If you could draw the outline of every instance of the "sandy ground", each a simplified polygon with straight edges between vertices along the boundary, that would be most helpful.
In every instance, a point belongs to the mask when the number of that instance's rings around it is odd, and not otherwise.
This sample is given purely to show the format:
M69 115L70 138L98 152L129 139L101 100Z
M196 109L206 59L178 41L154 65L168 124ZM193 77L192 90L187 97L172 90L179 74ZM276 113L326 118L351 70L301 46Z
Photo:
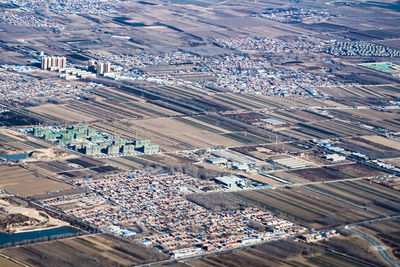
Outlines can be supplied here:
M32 162L41 161L50 161L60 159L60 158L65 159L76 157L76 155L73 155L62 150L55 148L52 148L48 149L36 149L33 153L33 155L26 159L19 161L22 163Z
M21 214L40 221L35 225L23 226L19 226L10 228L11 231L16 233L42 229L53 227L64 226L69 225L68 223L55 218L49 216L46 218L40 215L38 210L32 208L28 208L14 205L4 200L0 199L0 208L3 208L7 213L12 214Z

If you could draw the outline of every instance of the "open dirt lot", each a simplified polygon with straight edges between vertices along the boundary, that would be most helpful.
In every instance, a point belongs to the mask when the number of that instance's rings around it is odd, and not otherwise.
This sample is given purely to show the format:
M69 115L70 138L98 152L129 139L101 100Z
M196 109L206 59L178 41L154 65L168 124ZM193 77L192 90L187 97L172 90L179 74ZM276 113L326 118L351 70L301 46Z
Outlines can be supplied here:
M67 184L62 183L52 180L40 177L34 173L19 166L0 165L0 188L3 188L12 193L23 196L30 196L60 189L70 188L71 186Z
M1 215L5 216L11 214L21 214L30 218L33 218L34 223L21 223L23 224L16 223L7 226L7 231L13 233L28 231L32 230L43 229L50 227L61 226L65 226L70 224L54 218L35 209L27 207L18 206L7 201L0 199L0 209L4 210L4 214Z

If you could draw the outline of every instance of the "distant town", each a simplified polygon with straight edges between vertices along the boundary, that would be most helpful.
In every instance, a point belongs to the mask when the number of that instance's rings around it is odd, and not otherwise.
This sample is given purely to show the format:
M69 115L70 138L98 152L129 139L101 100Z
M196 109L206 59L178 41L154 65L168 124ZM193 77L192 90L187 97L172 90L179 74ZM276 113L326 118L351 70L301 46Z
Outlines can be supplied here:
M400 30L398 1L304 1L128 0L29 0L0 0L0 266L202 266L400 266Z

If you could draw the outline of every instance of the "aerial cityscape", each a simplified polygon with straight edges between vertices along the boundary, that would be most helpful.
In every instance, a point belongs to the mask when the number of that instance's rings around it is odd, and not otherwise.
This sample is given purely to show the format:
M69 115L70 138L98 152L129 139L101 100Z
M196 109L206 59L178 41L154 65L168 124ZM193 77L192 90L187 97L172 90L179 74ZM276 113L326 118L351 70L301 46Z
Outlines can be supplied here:
M172 266L176 267L241 266L393 266L400 267L400 1L340 0L54 0L0 0L0 266Z

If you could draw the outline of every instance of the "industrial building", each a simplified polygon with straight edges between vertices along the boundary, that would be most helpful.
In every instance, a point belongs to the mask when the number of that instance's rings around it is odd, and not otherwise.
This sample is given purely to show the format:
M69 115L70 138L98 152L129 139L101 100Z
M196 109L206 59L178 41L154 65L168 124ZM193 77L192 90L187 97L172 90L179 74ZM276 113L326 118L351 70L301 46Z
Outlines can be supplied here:
M281 127L289 125L285 122L274 118L265 118L267 119L263 119L259 120L262 121L262 122L275 127Z
M325 158L330 161L335 162L337 162L342 161L346 159L346 157L338 154L328 154L330 155L326 155Z
M225 164L229 161L225 158L217 157L219 158L212 158L206 159L206 162L213 164Z
M230 175L232 176L226 176L218 177L214 179L215 181L216 182L222 185L226 188L231 189L237 189L246 187L246 181L234 175Z

